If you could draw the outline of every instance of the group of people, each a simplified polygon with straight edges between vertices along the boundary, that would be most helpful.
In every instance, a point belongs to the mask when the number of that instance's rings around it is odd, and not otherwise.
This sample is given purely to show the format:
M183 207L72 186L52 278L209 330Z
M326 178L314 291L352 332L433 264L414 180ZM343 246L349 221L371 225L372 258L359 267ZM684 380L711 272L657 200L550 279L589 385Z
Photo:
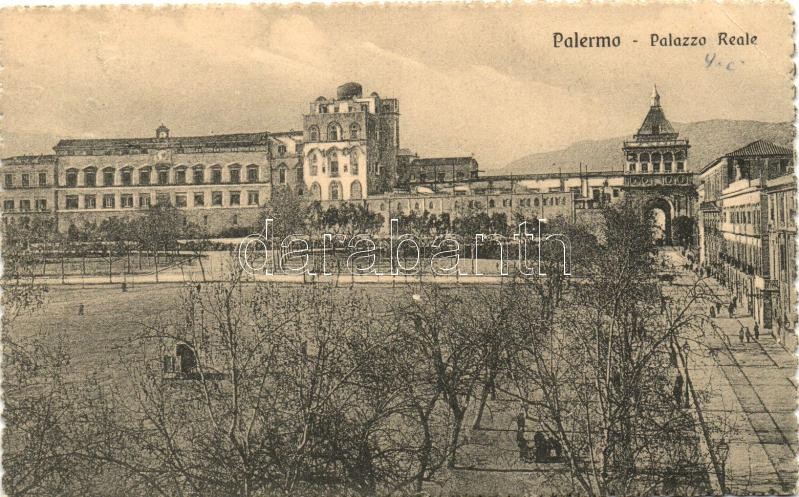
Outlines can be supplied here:
M516 438L519 450L519 457L521 462L552 463L561 461L561 443L555 438L546 436L541 431L537 431L533 437L533 448L529 447L528 442L525 436L526 416L526 411L522 408L516 418L517 427Z

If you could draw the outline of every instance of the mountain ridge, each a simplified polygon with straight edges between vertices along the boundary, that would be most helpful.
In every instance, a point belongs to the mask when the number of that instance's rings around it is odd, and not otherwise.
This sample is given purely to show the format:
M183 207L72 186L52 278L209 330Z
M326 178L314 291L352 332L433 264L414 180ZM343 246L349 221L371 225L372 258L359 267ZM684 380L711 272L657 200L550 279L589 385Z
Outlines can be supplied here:
M690 171L697 172L708 163L717 158L759 139L763 139L793 149L794 127L792 122L769 122L746 120L712 119L689 123L673 123L681 138L688 138L691 147L688 154L688 167ZM499 169L491 171L491 174L529 174L555 172L559 170L565 173L576 172L587 167L589 171L622 170L624 165L622 149L624 140L632 140L632 135L596 140L580 140L563 149L529 154L511 162Z

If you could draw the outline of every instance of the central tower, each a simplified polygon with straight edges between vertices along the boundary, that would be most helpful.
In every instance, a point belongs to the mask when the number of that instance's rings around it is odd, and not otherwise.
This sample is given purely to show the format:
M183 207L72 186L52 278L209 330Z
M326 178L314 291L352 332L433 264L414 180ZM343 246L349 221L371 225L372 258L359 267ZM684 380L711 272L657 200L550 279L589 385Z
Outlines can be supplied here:
M666 117L662 107L660 95L655 86L650 98L650 108L633 139L623 143L623 150L625 157L624 189L626 194L641 197L648 209L657 209L663 211L663 236L665 243L671 244L671 222L676 216L692 216L692 200L696 194L692 174L689 170L687 159L690 145L687 139L680 138L678 133Z

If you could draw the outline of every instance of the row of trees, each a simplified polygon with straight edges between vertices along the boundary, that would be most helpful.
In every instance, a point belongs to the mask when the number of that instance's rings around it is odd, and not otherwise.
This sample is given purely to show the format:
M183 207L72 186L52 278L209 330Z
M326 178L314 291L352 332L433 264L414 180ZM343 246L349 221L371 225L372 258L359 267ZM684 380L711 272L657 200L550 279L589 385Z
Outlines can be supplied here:
M468 458L469 433L480 428L492 391L525 406L529 422L560 444L569 477L556 481L564 490L593 496L706 493L708 468L699 446L697 421L672 394L675 348L709 327L696 305L711 297L701 282L684 290L667 313L659 312L650 222L634 208L607 209L599 232L567 224L557 228L572 239L572 279L563 275L560 246L546 246L546 278L515 278L494 286L413 285L378 299L374 293L326 286L245 285L235 269L226 282L185 287L172 313L146 320L130 347L121 349L114 375L74 370L61 340L16 342L4 348L7 415L4 488L11 495L369 495L419 492ZM192 352L181 380L164 371L165 356L174 356L177 345Z

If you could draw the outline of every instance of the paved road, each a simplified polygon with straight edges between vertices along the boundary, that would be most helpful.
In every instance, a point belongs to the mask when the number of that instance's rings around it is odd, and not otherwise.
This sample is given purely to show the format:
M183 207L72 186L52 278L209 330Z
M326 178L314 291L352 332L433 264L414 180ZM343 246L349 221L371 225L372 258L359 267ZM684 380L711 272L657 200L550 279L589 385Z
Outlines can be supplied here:
M712 320L717 327L717 333L706 333L701 337L695 337L706 347L696 347L689 354L689 370L696 389L706 389L711 394L702 407L708 418L720 420L734 428L729 440L730 449L725 469L727 488L734 494L775 493L794 494L797 472L796 454L797 442L797 425L795 416L797 389L794 377L797 366L796 358L770 336L762 333L759 340L739 341L739 331L742 325L754 330L754 321L750 315L739 313L730 318L722 305L722 316ZM664 251L663 254L679 275L672 290L679 286L693 284L698 278L694 273L681 269L686 260L676 251ZM711 277L702 279L723 302L729 302L730 297L727 291ZM703 308L709 308L709 303L704 303Z

